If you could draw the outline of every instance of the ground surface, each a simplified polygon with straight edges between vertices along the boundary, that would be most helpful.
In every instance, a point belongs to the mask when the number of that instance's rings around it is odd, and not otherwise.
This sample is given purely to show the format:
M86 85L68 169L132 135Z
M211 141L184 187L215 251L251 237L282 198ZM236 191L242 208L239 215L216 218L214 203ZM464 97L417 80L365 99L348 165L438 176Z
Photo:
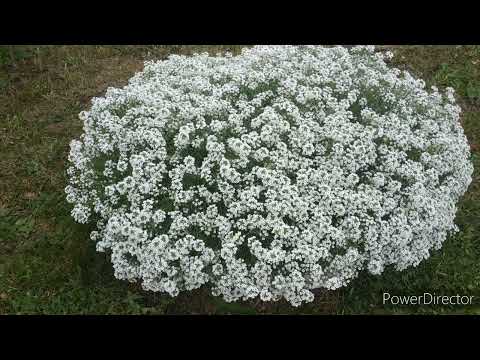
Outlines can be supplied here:
M473 182L460 204L457 221L461 231L448 240L442 249L418 267L400 273L389 270L380 276L363 274L348 287L336 292L319 292L314 303L295 309L284 303L274 304L251 303L247 304L228 304L211 296L204 290L183 294L175 299L142 291L137 285L125 283L114 279L108 257L95 251L94 246L88 239L89 228L74 223L69 215L70 207L64 199L65 165L69 142L81 133L82 126L76 114L88 107L91 97L102 95L108 86L123 86L136 71L141 70L145 59L161 59L173 53L239 51L240 46L26 46L10 47L0 46L0 314L262 314L427 313L480 313L480 178L480 46L392 46L395 55L394 64L408 69L431 84L455 87L464 110L462 122L471 145L475 170ZM447 295L474 295L478 298L474 305L467 307L412 306L386 306L382 304L382 292L400 295L420 295L425 292Z

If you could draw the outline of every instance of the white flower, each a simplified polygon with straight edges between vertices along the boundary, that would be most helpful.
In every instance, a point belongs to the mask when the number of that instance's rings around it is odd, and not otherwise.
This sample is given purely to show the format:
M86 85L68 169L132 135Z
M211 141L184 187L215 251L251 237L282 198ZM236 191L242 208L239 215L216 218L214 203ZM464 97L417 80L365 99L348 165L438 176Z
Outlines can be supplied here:
M467 141L459 122L460 108L456 105L453 88L440 95L436 87L427 92L424 82L386 64L391 54L380 55L374 47L258 46L243 51L240 56L171 56L167 61L147 62L143 71L135 75L124 89L109 89L104 97L93 99L91 110L80 113L84 126L84 135L70 144L67 201L73 204L72 217L81 224L96 220L96 229L90 234L99 251L110 251L116 278L142 282L144 289L175 295L208 284L214 294L230 301L259 297L264 301L276 301L285 297L294 307L313 300L312 288L336 289L345 286L363 270L379 275L389 265L401 270L418 264L429 256L430 250L439 249L447 236L457 230L454 221L457 202L469 186L473 170Z

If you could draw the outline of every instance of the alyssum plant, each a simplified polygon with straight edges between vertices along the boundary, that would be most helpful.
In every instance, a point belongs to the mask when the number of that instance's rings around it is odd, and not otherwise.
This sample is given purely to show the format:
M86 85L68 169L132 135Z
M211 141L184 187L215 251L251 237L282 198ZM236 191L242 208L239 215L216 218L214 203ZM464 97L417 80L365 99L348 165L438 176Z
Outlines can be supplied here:
M93 99L91 110L79 114L84 123L84 135L71 143L67 200L75 205L71 215L80 223L95 222L97 229L90 234L99 251L110 251L116 278L141 282L144 289L177 295L181 291L209 286L213 294L229 301L252 299L259 296L263 301L276 301L283 297L295 306L313 300L312 288L335 289L344 286L362 270L379 275L389 264L399 271L428 259L431 249L439 249L448 235L457 229L454 223L457 202L471 182L472 168L468 143L459 122L460 108L456 105L452 88L441 94L435 87L428 91L424 82L386 64L391 53L380 54L372 47L258 46L243 51L239 56L171 56L167 61L147 62L143 71L135 75L124 89L108 88L105 97Z

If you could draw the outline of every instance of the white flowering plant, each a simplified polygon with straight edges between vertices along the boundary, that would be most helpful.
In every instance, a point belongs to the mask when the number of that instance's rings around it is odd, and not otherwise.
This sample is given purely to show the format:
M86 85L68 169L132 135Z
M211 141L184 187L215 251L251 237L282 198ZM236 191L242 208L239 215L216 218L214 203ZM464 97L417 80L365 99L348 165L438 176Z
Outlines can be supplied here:
M427 259L433 249L439 249L449 234L457 230L454 221L457 203L470 184L473 170L468 143L460 123L460 109L450 88L443 94L435 88L427 89L424 82L388 65L391 53L377 52L373 46L337 47L305 46L256 46L243 50L240 56L197 54L192 57L172 55L165 61L149 62L123 89L109 88L104 97L92 99L92 108L79 114L85 129L79 140L72 140L69 158L67 200L74 205L72 215L77 222L97 225L91 235L99 251L109 251L116 278L141 282L144 289L176 295L205 285L228 302L260 297L261 301L276 301L284 298L294 306L313 301L315 288L336 289L346 285L362 270L378 275L389 265L400 271Z

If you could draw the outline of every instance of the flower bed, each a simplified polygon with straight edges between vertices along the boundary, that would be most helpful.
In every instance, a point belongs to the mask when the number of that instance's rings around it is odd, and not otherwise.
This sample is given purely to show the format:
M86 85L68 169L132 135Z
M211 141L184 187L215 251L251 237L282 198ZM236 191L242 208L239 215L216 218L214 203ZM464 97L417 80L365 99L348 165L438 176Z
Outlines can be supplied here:
M80 223L94 222L97 229L90 234L99 251L110 251L116 278L140 282L146 290L166 292L173 296L205 285L227 301L246 300L260 296L263 301L285 299L295 306L313 300L312 288L336 289L344 286L363 269L379 275L387 265L401 270L427 259L432 249L439 249L448 235L456 230L454 222L456 204L471 182L472 169L468 144L459 121L460 111L451 88L443 94L436 89L427 90L423 81L386 64L391 54L375 52L374 47L258 46L244 50L240 56L172 56L166 61L150 62L122 89L109 88L104 98L94 98L90 111L80 113L85 133L71 144L67 200L75 205L71 215Z

